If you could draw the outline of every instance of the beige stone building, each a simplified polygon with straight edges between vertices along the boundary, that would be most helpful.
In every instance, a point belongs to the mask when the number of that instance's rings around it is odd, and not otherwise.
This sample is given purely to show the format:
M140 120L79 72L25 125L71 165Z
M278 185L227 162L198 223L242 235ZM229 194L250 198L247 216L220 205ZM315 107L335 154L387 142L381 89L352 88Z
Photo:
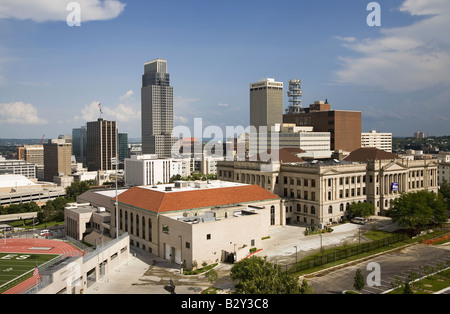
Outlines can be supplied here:
M178 180L175 184L152 186L138 186L131 188L119 195L119 206L118 229L120 234L129 233L131 245L173 262L180 264L189 269L204 263L212 263L231 259L239 260L250 254L250 249L261 248L262 237L268 236L270 225L281 224L280 197L256 185L249 185L237 183L216 181L188 182ZM111 230L113 238L115 233L115 212L111 211Z
M224 161L218 163L218 179L249 184L256 184L280 196L284 207L281 224L305 224L309 225L328 224L337 222L348 217L347 209L352 202L370 202L375 206L377 215L383 214L390 208L392 200L399 197L400 193L421 190L428 190L437 192L437 166L432 160L422 160L414 161L398 158L397 155L374 148L361 148L353 152L343 160L316 160L307 162L298 157L299 152L280 150L280 159L268 162L256 161ZM290 154L291 158L286 157Z

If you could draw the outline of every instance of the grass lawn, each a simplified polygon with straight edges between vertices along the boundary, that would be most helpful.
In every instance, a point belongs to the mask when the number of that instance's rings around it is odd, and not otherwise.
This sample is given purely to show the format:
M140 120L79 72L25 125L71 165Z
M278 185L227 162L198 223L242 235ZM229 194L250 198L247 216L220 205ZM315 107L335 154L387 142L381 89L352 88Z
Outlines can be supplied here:
M450 286L450 269L445 270L445 271L438 273L426 278L412 284L412 289L414 294L433 294L433 293L441 290ZM388 294L402 294L402 289L400 288L392 291Z
M13 253L0 253L0 288L0 293L10 288L11 287L1 287L3 285L8 282L17 278L30 271L30 273L23 277L23 280L31 277L36 264L39 266L48 261L58 256L53 254L35 254ZM18 283L22 280L14 283L14 285Z

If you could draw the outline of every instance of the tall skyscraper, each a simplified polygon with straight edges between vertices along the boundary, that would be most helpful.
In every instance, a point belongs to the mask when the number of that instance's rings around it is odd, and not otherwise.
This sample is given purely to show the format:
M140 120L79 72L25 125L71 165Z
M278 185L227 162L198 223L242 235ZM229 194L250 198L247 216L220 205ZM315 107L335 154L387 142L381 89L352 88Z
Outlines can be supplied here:
M97 121L87 122L87 166L89 171L106 170L111 170L115 169L115 165L111 162L111 158L117 158L117 128L116 121L109 121L99 118Z
M167 60L159 58L145 63L144 70L144 74L142 77L141 102L142 136L142 154L155 154L159 157L171 157L171 149L177 138L172 137L172 133L174 125L173 108L173 88L170 84L170 77L167 71Z
M255 127L258 132L260 126L267 126L267 130L270 131L275 124L281 124L283 115L283 82L277 82L272 78L266 78L268 79L263 79L255 83L250 83L250 125Z

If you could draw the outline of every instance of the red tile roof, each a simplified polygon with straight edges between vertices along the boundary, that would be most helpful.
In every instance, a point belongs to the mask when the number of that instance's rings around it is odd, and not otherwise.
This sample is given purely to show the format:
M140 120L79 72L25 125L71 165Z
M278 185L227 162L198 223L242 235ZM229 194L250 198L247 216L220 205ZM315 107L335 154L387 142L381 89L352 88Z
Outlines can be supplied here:
M354 150L348 156L344 158L345 161L364 162L366 162L370 160L389 160L396 159L400 158L396 154L387 152L386 151L375 148L369 147L365 147Z
M172 192L165 192L153 190L149 187L133 187L119 195L119 203L136 207L156 213L162 213L199 208L204 208L224 205L248 203L268 200L279 199L279 196L272 193L257 185L241 185L243 186L212 188L205 189L178 191L174 188Z

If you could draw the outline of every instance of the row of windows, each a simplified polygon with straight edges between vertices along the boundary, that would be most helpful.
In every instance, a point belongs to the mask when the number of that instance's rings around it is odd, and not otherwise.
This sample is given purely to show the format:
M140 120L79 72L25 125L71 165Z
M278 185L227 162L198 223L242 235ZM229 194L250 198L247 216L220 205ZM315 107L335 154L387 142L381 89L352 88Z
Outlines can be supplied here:
M122 208L119 213L119 226L120 230L124 230L126 232L130 232L130 234L135 235L144 239L145 241L146 220L143 215L141 220L138 214L135 215L135 220L133 217L133 213L131 212L128 220L128 213L129 212L125 211L123 216L123 214ZM152 219L149 217L147 227L148 228L147 237L148 241L152 242ZM140 230L142 230L142 234L140 234ZM127 228L130 226L130 229Z

